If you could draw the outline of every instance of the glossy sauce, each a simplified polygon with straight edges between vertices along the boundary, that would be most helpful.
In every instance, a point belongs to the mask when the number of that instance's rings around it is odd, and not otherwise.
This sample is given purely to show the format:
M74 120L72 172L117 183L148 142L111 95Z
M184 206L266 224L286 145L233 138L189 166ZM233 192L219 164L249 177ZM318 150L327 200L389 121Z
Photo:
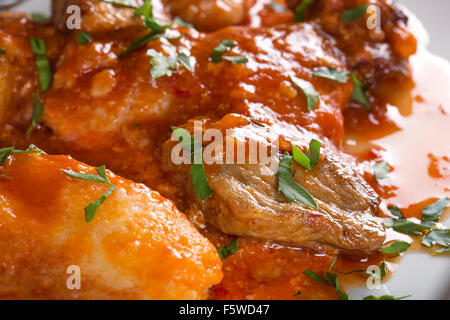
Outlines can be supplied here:
M373 111L369 113L361 108L349 108L344 111L346 133L344 138L343 147L346 152L353 155L359 159L366 178L382 198L378 216L389 216L388 205L398 205L406 217L415 217L420 219L423 208L441 198L450 196L450 92L450 63L430 53L424 48L423 42L416 55L410 59L412 75L411 79L400 83L386 82L378 89L379 97ZM316 272L326 272L334 256L323 254L315 254L305 250L240 238L240 248L238 253L223 262L224 279L221 284L211 289L211 299L338 299L334 289L304 275L303 270L310 269ZM376 252L372 256L359 259L341 256L337 260L333 272L339 275L341 287L364 286L368 277L357 273L346 275L341 274L355 270L364 270L371 265L378 265L384 260L388 261L387 266L388 271L393 268L386 257ZM387 161L391 170L388 178L379 182L374 179L371 167L375 161ZM393 240L414 241L414 248L421 250L429 250L420 245L420 237L414 238L387 229L386 243ZM218 247L226 245L231 238L225 240L208 235ZM416 34L424 31L415 29ZM450 212L448 208L442 217Z

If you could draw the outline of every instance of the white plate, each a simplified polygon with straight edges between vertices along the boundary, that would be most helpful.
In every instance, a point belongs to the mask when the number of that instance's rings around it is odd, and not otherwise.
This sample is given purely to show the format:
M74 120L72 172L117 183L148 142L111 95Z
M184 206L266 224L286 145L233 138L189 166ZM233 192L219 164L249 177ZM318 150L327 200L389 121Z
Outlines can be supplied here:
M450 265L450 259L448 257L435 257L423 252L408 252L402 259L397 269L391 278L382 285L381 289L354 288L349 290L349 293L352 298L357 299L371 294L376 295L391 294L397 296L412 295L411 299L445 299L450 300L450 279L449 275ZM448 40L448 28L450 23L447 16L450 11L450 1L446 0L435 0L431 1L415 0L402 0L401 2L417 15L420 20L426 27L430 35L429 47L431 51L444 57L450 60L450 43ZM50 10L50 0L29 0L14 9L23 12L36 12L49 14Z

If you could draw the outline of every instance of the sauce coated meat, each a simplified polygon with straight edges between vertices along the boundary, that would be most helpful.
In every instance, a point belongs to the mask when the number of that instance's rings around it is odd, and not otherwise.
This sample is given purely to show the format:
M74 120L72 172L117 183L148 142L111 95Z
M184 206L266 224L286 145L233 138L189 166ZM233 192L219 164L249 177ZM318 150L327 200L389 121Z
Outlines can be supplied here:
M337 299L336 290L302 274L307 269L326 272L335 254L340 254L334 268L343 273L379 264L386 258L377 250L386 242L386 231L380 219L393 199L400 200L406 216L414 216L435 198L429 197L419 204L407 202L395 184L407 188L394 176L392 184L375 181L371 167L391 145L371 149L371 141L400 130L389 117L395 98L391 88L408 95L413 85L410 58L416 51L417 41L408 28L408 17L390 1L338 0L316 0L309 6L301 22L293 21L298 1L249 0L153 0L152 14L159 24L169 23L179 17L196 27L190 28L178 21L160 35L129 52L130 45L150 32L134 9L96 0L53 0L53 17L48 23L38 23L19 13L0 13L0 46L6 53L0 56L0 148L12 146L24 149L33 143L50 154L68 154L89 165L84 165L68 157L39 154L11 154L0 167L0 240L5 268L0 269L1 298L145 298L276 299ZM249 152L239 164L205 164L205 174L213 195L204 201L197 196L190 175L191 166L174 164L171 157L177 142L171 139L173 127L180 127L195 136L194 123L222 132L226 140L212 153L216 156L228 153L227 139L249 151L253 140L272 148L275 140L278 147L270 168L260 161L249 164ZM312 138L322 142L319 164L310 171L294 162L291 179L307 189L318 205L317 209L298 202L289 202L278 190L278 171L283 152L292 152L292 144L306 151ZM84 221L83 208L108 187L68 177L60 169L94 173L92 166L103 166L135 183L107 172L117 191L103 203L91 224ZM39 75L29 38L43 38L52 71L51 89L40 94L44 115L29 136L25 135L33 116L33 96L39 87ZM94 271L104 267L109 271L100 277L87 280L90 288L73 297L63 290L66 266L73 264ZM381 28L369 29L364 18L344 23L343 12L369 3L381 9ZM67 5L79 5L82 14L81 28L93 38L81 46L78 32L66 29ZM429 152L428 175L448 183L448 155ZM362 82L371 108L370 112L354 99L355 82L351 75ZM151 76L155 55L173 62L165 76ZM237 237L240 249L221 263L215 248L222 248ZM347 75L343 82L315 76L316 69L339 70ZM294 78L310 84L318 96L313 106ZM233 43L224 49L219 61L213 61L212 54L225 39ZM30 277L30 264L41 273L34 283ZM340 275L341 284L365 277ZM175 61L181 55L189 57L188 67ZM30 255L16 253L27 247ZM108 277L118 279L112 288ZM133 6L143 5L143 1L135 0ZM9 247L9 239L15 239L14 247ZM82 242L72 254L69 249Z

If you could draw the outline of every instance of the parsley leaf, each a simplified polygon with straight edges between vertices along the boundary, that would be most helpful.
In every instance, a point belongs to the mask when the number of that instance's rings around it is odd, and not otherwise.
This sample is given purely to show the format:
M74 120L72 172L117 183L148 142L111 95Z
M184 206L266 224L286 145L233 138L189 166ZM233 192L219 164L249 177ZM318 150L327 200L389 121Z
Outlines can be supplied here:
M248 58L241 56L224 56L223 59L233 63L236 64L244 64L248 62Z
M307 206L317 209L317 205L315 201L308 191L298 184L293 180L292 171L292 156L287 152L283 154L282 159L280 163L278 174L278 191L286 197L289 202L293 202L295 200Z
M324 78L332 80L341 83L347 83L350 73L346 71L342 71L338 69L330 67L319 67L313 69L313 73L311 73L315 76Z
M214 48L211 58L214 63L219 63L221 60L223 53L230 50L231 49L236 46L236 43L230 40L224 39L219 45Z
M32 20L36 22L47 22L49 19L46 15L41 13L36 12L32 12L34 13L31 13Z
M390 255L397 255L407 250L411 245L410 243L402 241L395 241L390 244L381 248L380 251L385 254Z
M0 48L0 55L5 55L6 54L6 50L4 48Z
M413 222L407 219L393 219L387 218L389 219L384 219L384 223L386 228L391 228L398 232L411 235L417 236L421 234L420 230L421 231L429 229L430 227L426 225Z
M331 273L331 271L337 259L337 255L331 263L326 274L326 276L322 271L322 276L317 275L317 274L309 269L305 270L303 273L309 277L313 279L322 283L328 284L330 286L335 288L338 296L341 300L350 300L350 298L347 293L343 291L340 289L338 276L335 274Z
M295 16L294 21L299 22L303 21L307 7L311 4L313 0L302 0L302 1L297 7L295 11Z
M142 47L152 40L158 39L164 37L164 35L162 34L156 34L150 33L140 38L132 43L123 53L119 55L119 58L122 58L126 56L132 52Z
M393 216L398 219L403 219L405 218L402 213L399 207L397 206L389 206L388 209L392 215Z
M79 31L78 34L78 40L77 40L80 45L85 45L89 43L92 39L92 36L88 33L83 31Z
M378 181L387 178L388 175L390 171L390 169L387 163L388 162L382 161L380 162L378 162L373 165L374 174L376 178Z
M177 60L177 61L185 67L188 71L192 71L192 68L190 62L190 58L186 54L182 53L178 55Z
M308 170L312 170L318 163L320 159L320 150L321 144L318 140L312 139L309 145L310 150L309 151L309 155L307 151L302 151L297 147L294 145L292 145L292 149L293 157L294 161L298 163Z
M432 204L424 208L422 212L422 221L425 223L431 223L431 225L435 225L433 224L438 221L445 209L448 205L450 201L449 198L443 198Z
M315 89L311 83L302 79L293 76L289 76L293 84L302 90L306 98L307 104L307 108L308 112L312 111L316 106L318 102L319 98L318 94Z
M448 229L438 230L440 229L433 229L425 236L424 236L422 240L422 244L428 247L431 247L436 244L446 247L450 246L450 230Z
M172 71L176 71L178 68L178 64L176 59L172 57L166 57L152 49L147 50L147 55L154 57L151 61L152 66L151 70L151 74L153 79L157 79L164 76L172 76Z
M32 122L26 134L29 137L32 131L42 119L44 110L43 111L43 106L41 101L40 94L39 90L37 90L34 95L33 97L33 101Z
M191 153L191 159L193 162L190 169L190 174L192 182L194 186L194 191L197 196L199 196L202 201L206 200L212 196L212 191L210 187L208 182L202 155L203 151L203 145L198 141L185 130L177 127L171 127L176 136L182 148Z
M38 38L30 38L31 47L32 51L36 54L35 59L36 66L38 70L40 84L42 91L47 91L51 85L52 79L52 73L48 58L46 53L46 49L45 40Z
M149 49L146 54L153 57L151 61L152 66L151 70L151 74L153 79L157 79L161 77L166 76L170 77L174 71L178 71L178 63L182 64L188 71L192 71L192 68L190 64L190 58L186 54L182 53L176 58L164 56L153 49Z
M196 27L192 24L186 21L185 21L181 18L177 16L177 17L174 18L173 23L175 25L177 25L181 27L188 28L194 28Z
M88 223L92 221L95 215L99 208L112 194L115 191L116 187L115 185L111 184L106 174L106 170L105 165L94 169L97 171L97 175L77 172L61 169L61 171L73 178L94 182L107 184L111 186L106 193L102 195L99 199L91 203L84 208L85 214L85 219Z
M364 296L363 300L401 300L412 296L410 295L409 295L401 297L395 297L391 295L385 295L378 297L377 297L373 295L370 295L365 297Z
M30 145L27 150L24 151L15 149L14 147L9 147L0 149L0 164L4 163L7 158L10 154L33 154L44 153L43 151L33 145Z
M274 1L267 4L269 8L273 11L277 13L281 13L289 11L288 10L286 7L281 4L277 2Z
M343 11L343 21L345 22L349 22L361 19L366 13L367 11L368 6L367 4L363 4L363 5L357 7L353 9Z
M351 73L351 77L354 87L353 93L352 95L352 99L357 102L364 106L365 109L370 111L371 107L368 98L364 92L363 87L363 83L358 79L356 75L352 74Z
M228 245L223 248L217 248L217 251L222 261L226 259L228 257L234 254L238 251L238 238L232 240Z
M103 2L106 2L114 5L117 6L125 7L130 8L137 8L133 1L127 0L103 0Z

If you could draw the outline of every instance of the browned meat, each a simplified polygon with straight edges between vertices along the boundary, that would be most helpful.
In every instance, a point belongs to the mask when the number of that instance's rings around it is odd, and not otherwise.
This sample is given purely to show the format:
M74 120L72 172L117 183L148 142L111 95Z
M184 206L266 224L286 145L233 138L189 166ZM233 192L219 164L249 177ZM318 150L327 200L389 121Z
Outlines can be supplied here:
M207 221L228 235L249 236L261 239L285 242L297 246L313 247L320 250L353 254L365 253L376 250L382 245L385 238L383 223L374 216L378 203L378 196L372 189L352 168L352 163L326 141L322 151L320 163L310 172L299 165L294 165L294 180L308 190L318 204L318 210L296 202L289 203L285 197L277 191L277 169L273 170L268 163L259 162L251 165L248 156L244 164L213 164L206 167L208 181L213 193L212 197L206 201L197 203L203 212ZM228 115L217 123L206 125L204 129L213 127L222 131L233 128L231 132L227 130L227 139L234 139L237 144L245 144L248 150L251 140L255 139L260 142L269 141L279 141L281 150L290 150L291 141L297 146L304 146L313 135L284 124L278 124L271 127L262 127L238 115ZM188 165L180 166L172 165L169 159L169 165L185 181L189 181ZM185 183L191 198L195 197L192 183ZM169 157L174 143L166 143L166 155ZM216 153L215 158L228 151L224 142L224 147ZM278 164L280 156L277 152L271 160ZM192 131L192 121L185 128ZM282 131L282 138L276 135Z

